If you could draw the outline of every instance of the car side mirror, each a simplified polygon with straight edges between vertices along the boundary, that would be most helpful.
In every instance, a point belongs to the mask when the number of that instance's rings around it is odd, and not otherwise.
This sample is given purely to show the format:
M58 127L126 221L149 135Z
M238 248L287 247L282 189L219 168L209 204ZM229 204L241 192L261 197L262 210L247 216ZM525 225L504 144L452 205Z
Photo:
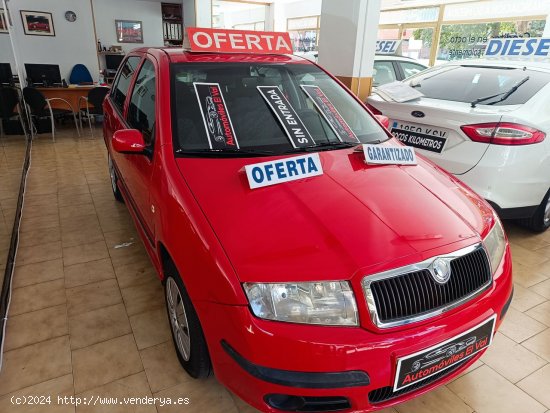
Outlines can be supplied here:
M122 129L116 131L113 136L112 141L112 145L114 150L119 153L128 154L142 154L145 149L145 144L142 133L136 129Z
M389 129L389 124L390 122L388 117L384 115L379 115L377 114L373 116L387 129Z

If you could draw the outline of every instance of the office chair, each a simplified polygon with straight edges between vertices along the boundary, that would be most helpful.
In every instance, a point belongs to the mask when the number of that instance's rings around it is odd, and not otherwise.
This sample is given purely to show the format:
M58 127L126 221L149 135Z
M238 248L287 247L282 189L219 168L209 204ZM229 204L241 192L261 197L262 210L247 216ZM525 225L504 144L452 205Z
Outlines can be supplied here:
M71 105L67 100L60 98L52 98L46 99L40 91L32 87L25 87L23 90L23 96L26 104L29 109L32 118L35 119L50 117L51 121L52 136L52 140L55 141L55 119L62 118L70 114L72 114L78 136L80 137L80 132L75 112ZM70 108L70 110L66 109L52 108L50 102L57 100L65 102Z
M16 88L10 87L0 87L0 136L3 136L5 131L4 128L4 122L8 123L7 122L16 116L18 117L21 124L21 133L22 135L24 130L22 122L23 122L22 118L20 114L16 109L19 102L19 94Z
M89 71L85 65L81 64L77 64L72 68L69 80L69 84L84 84L88 83L89 84L93 83L92 77Z
M82 117L83 113L87 117L91 133L92 138L94 137L91 122L91 117L96 116L103 115L103 108L102 104L105 97L109 92L110 89L106 87L96 87L91 89L90 89L87 96L81 96L78 101L79 109L79 118L80 128L82 131ZM87 105L84 109L81 103L83 99ZM91 103L93 107L89 107Z

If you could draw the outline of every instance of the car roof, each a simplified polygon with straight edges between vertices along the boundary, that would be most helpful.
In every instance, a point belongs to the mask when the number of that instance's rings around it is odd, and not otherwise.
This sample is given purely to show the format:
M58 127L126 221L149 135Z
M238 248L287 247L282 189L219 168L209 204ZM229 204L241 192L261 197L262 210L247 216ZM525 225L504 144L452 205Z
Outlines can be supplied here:
M419 62L413 58L406 56L393 55L385 54L376 54L375 56L375 60L385 60L404 61L411 62L421 64L421 65L423 64Z
M291 63L312 64L309 60L303 57L294 55L276 54L234 53L191 52L180 47L160 47L156 48L146 47L132 50L132 53L148 53L154 56L164 55L168 56L169 60L174 63L197 62L250 62L273 63Z
M465 66L477 66L496 67L500 67L507 68L505 67L518 68L524 68L548 72L550 72L550 61L546 60L540 61L530 61L514 60L498 59L487 58L483 59L459 60L446 63L446 65Z

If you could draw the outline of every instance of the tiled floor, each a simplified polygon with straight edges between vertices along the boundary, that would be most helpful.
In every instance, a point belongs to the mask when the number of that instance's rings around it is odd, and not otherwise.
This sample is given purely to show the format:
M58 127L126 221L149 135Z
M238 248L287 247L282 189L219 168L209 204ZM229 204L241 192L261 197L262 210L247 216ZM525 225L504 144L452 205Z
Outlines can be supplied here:
M114 201L109 184L104 146L100 137L76 139L65 131L54 144L44 135L35 140L25 204L5 349L3 370L0 374L0 412L171 412L254 412L212 378L206 381L193 381L180 368L174 352L164 308L163 292L124 206ZM543 413L550 411L550 233L533 235L513 225L507 225L512 245L515 269L515 297L505 322L488 352L466 374L433 392L384 412L412 413L416 412ZM162 397L188 397L191 404L184 406L87 406L57 405L57 395L129 397L155 396ZM11 404L12 395L55 395L51 406L15 406Z
M3 274L5 268L6 258L10 243L10 240L17 201L21 176L21 172L25 155L25 140L24 136L4 136L0 138L0 273Z

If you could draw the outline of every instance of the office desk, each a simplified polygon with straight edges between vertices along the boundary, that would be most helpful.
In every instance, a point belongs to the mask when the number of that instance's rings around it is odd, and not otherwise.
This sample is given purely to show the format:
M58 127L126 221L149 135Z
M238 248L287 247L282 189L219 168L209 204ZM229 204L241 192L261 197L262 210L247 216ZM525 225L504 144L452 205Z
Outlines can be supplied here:
M87 96L89 90L95 87L95 85L88 85L90 86L70 87L66 88L60 87L53 87L45 88L41 87L37 88L46 98L61 98L67 100L72 106L75 112L78 112L78 101L81 96ZM51 103L52 108L68 109L67 105L63 102L54 100ZM84 102L83 105L84 108Z

